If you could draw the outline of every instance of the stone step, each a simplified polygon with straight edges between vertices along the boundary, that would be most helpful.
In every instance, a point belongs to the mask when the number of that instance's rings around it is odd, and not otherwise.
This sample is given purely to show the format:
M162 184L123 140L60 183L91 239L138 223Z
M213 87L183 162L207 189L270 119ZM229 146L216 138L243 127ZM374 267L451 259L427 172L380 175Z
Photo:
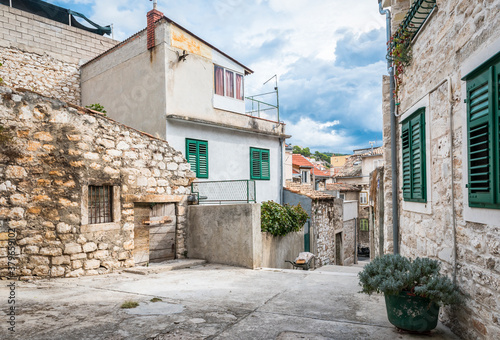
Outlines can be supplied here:
M178 259L176 260L171 260L162 262L154 263L150 263L149 266L138 266L131 268L123 269L123 272L131 273L135 274L144 275L154 274L173 270L184 269L201 265L205 264L206 262L205 260L195 259Z

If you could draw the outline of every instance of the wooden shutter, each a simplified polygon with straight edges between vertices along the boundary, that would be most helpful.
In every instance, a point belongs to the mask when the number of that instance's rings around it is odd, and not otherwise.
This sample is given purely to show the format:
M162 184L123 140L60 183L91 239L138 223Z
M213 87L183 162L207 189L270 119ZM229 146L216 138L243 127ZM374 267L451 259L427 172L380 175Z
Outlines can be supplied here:
M403 198L407 199L411 199L411 167L410 156L411 158L410 149L410 144L409 121L403 123L402 128L402 166L403 188L402 186L403 192Z
M411 119L409 129L410 129L411 153L411 191L412 199L422 201L426 201L426 183L425 140L425 109L419 109L417 115Z
M186 139L186 157L191 166L191 170L196 173L197 178L208 178L208 142L189 139Z
M467 82L467 90L468 154L468 189L470 206L494 203L493 174L493 152L494 148L493 139L493 92L492 88L493 82L493 70L491 66L489 69Z
M206 141L198 141L198 170L197 177L202 178L208 178L208 142Z
M191 167L191 171L197 173L197 152L198 154L197 142L193 140L187 139L186 142L186 158Z
M261 179L270 179L270 159L269 150L261 150Z
M496 161L496 179L495 177L496 185L496 202L494 203L500 204L500 62L497 62L494 66L494 83L496 87L495 94L497 95L493 97L494 123L496 127L496 141L495 145L496 149L495 155Z
M261 169L261 159L260 152L258 149L250 148L250 175L251 179L260 179L262 174Z

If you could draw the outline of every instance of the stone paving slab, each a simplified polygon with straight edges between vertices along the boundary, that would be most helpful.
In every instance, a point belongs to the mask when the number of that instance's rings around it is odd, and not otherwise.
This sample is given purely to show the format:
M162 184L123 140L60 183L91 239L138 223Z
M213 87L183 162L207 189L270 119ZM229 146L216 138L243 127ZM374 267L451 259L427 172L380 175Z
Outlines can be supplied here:
M205 264L206 262L205 260L193 259L182 259L180 260L174 260L157 263L150 263L149 266L138 266L130 268L123 269L124 272L142 275L156 274L159 273L174 270L184 269L193 267Z
M145 276L128 273L76 278L43 280L32 282L16 282L17 306L16 333L9 333L5 324L6 314L0 313L0 339L72 340L101 339L111 340L150 339L318 339L418 339L423 337L397 333L394 327L387 321L383 296L360 294L355 273L335 272L325 267L317 271L257 270L209 264L187 269L154 273ZM458 339L446 328L441 325L432 333L432 339ZM140 303L136 309L123 309L119 307L126 301L134 301ZM7 281L0 281L0 296L8 296ZM0 309L5 310L6 302L0 301ZM161 299L161 302L152 302L152 298Z

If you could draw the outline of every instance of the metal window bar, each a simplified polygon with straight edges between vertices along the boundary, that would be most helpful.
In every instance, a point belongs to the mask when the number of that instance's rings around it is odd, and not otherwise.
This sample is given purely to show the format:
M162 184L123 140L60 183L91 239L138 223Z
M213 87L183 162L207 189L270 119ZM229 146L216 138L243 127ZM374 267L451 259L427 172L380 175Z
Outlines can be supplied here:
M89 186L88 193L88 201L89 223L92 224L107 223L112 222L112 202L112 186Z
M399 37L403 33L404 29L410 32L410 41L414 38L429 16L430 14L436 6L436 0L416 0L406 15L401 24L401 29L395 32L394 37L395 38ZM387 59L392 61L391 52L395 45L395 43L391 42L388 50Z
M191 185L191 192L197 195L199 204L217 204L240 203L247 203L256 202L256 184L254 180L227 180L225 181L207 181L193 182Z

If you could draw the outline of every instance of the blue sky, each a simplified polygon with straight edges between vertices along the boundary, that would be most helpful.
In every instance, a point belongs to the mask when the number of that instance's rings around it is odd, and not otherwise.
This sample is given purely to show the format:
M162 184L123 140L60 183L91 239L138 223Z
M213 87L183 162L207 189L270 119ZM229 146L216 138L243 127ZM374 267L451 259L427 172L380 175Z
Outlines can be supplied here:
M353 149L369 147L369 141L382 142L381 85L382 74L386 74L385 53L385 18L379 14L377 0L317 0L313 1L299 0L158 0L158 9L170 18L252 69L255 73L245 78L246 95L253 95L274 90L274 80L263 86L265 81L277 73L280 98L280 118L287 124L286 131L293 136L287 142L314 150L350 153ZM152 2L147 0L50 0L54 4L80 12L102 26L113 23L116 40L123 40L146 26L146 14L152 7Z

